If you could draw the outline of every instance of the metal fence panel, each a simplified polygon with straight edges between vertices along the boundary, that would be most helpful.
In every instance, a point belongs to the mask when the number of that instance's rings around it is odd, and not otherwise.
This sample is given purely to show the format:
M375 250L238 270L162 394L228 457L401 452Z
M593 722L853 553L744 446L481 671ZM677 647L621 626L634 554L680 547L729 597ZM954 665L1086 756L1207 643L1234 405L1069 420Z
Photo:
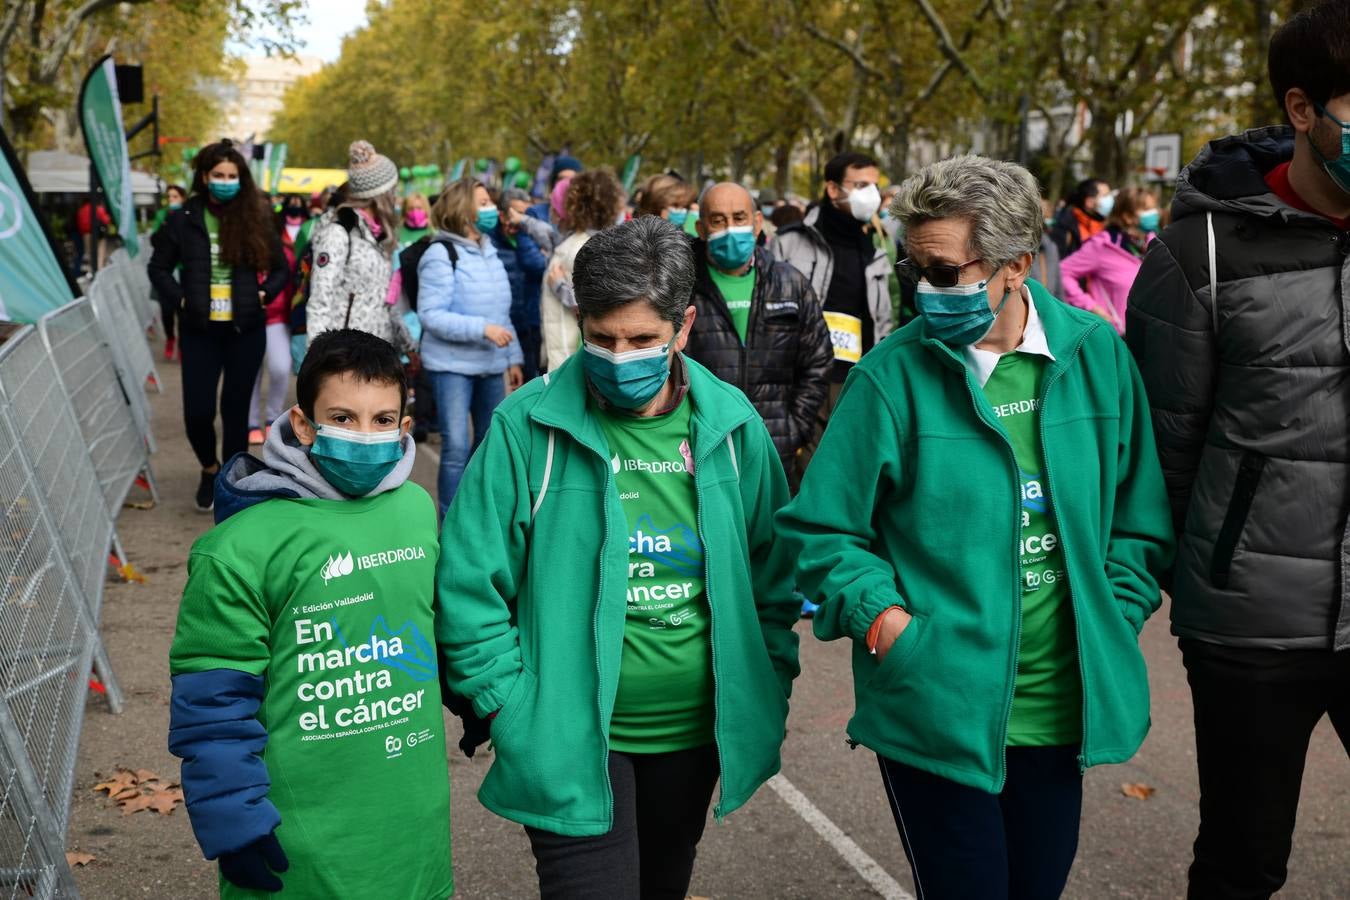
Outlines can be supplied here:
M137 398L144 424L148 427L150 419L150 408L145 393L146 378L153 378L158 388L159 380L148 341L132 298L132 289L120 278L110 279L110 283L104 281L104 276L112 270L105 269L91 286L90 299L111 343L118 349L127 374L128 386L135 385L138 391Z
M63 856L79 735L95 642L95 631L57 533L47 513L43 489L23 453L8 408L0 404L0 766L0 786L0 863L12 883L0 882L12 896L64 896L75 890Z
M112 354L88 300L79 300L46 315L39 321L39 329L58 371L91 457L109 511L119 510L137 475L148 468L147 447L132 410L130 396L119 376Z
M61 536L95 621L98 617L107 571L107 557L113 534L113 518L108 509L89 453L51 357L36 330L28 327L0 346L0 395L8 404L13 423L25 446L27 456L45 488L48 510Z
M139 374L129 355L137 337L133 334L129 341L123 326L131 323L125 318L126 314L118 298L117 290L108 282L103 281L101 275L90 286L88 298L130 405L132 414L143 439L152 446L149 400L144 390L144 374Z

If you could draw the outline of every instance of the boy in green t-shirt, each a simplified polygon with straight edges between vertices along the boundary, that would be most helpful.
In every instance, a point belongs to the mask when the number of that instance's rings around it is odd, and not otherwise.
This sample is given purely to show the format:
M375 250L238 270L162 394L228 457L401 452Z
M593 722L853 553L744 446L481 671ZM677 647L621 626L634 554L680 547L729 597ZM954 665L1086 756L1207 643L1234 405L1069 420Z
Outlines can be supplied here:
M222 897L239 898L277 892L288 898L355 897L445 898L452 893L448 774L433 621L438 525L435 504L422 488L409 481L415 455L406 408L407 389L396 349L376 336L341 329L314 339L298 376L298 404L273 425L261 461L242 453L226 464L216 485L216 526L193 545L170 661L173 678L169 749L183 759L182 779L191 824L206 857L220 861Z

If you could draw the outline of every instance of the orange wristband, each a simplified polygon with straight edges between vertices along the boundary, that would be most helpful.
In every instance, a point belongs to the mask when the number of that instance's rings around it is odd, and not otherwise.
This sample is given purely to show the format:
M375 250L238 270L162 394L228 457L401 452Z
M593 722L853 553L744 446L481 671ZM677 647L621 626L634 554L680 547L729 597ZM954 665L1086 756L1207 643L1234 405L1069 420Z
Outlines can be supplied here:
M876 644L879 638L881 623L887 613L893 609L904 609L897 605L892 605L879 614L874 621L868 631L865 638L865 643L869 653L875 655L876 651Z

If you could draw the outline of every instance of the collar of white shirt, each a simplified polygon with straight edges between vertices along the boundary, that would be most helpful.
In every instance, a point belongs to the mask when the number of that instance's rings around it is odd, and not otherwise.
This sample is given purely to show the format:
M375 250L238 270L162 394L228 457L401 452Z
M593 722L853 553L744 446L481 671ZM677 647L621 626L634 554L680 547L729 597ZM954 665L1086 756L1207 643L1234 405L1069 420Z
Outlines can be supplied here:
M1053 361L1054 357L1049 348L1043 324L1028 288L1023 284L1021 291L1027 305L1027 319L1021 344L1013 352L1041 355ZM1002 355L992 351L978 349L974 344L963 347L964 361L979 384L983 388L991 376Z

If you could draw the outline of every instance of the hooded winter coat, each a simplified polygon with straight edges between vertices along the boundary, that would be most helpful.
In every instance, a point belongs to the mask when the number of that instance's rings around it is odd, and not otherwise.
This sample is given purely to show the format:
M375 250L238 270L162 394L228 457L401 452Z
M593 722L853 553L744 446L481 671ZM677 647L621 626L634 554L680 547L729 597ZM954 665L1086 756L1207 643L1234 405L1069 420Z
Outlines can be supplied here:
M1291 208L1267 187L1264 175L1293 156L1294 135L1288 127L1269 127L1211 142L1179 177L1172 224L1151 246L1129 297L1127 338L1148 389L1160 455L1180 542L1173 580L1172 620L1174 633L1225 646L1350 649L1350 531L1350 391L1350 235L1323 217Z
M326 212L315 227L312 243L313 261L310 289L306 307L307 331L310 340L327 331L350 327L372 334L389 342L402 351L415 351L417 347L395 306L386 303L393 266L392 258L380 248L366 218L348 207Z
M796 451L813 435L816 413L828 390L833 351L818 299L805 276L786 263L775 261L767 249L755 248L754 257L757 271L745 342L740 339L721 293L708 272L706 243L697 241L692 252L700 262L692 302L698 312L684 353L708 367L714 374L744 391L766 424L785 468L789 468Z

